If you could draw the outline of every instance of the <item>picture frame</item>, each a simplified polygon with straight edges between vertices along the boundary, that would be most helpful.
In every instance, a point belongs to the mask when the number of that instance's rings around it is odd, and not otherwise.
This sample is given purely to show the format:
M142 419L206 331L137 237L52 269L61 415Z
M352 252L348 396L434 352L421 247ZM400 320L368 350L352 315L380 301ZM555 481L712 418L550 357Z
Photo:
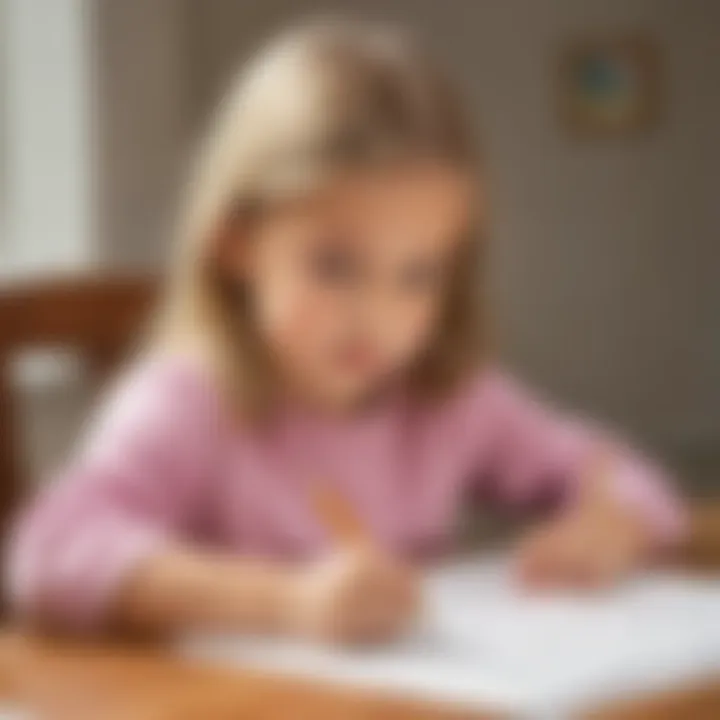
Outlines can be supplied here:
M587 138L607 138L634 135L650 131L659 121L663 96L663 73L659 47L653 39L638 33L619 36L588 38L568 42L561 52L559 74L559 107L562 123L571 134Z

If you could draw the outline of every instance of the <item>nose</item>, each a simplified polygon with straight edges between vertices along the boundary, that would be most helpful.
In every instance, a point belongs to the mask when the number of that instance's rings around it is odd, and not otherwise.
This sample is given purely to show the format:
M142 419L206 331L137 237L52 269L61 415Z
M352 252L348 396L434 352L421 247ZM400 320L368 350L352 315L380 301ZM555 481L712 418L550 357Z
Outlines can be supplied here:
M367 295L363 313L363 326L369 337L372 337L375 344L381 350L394 341L396 341L403 330L403 318L405 314L404 303L389 283L378 283Z

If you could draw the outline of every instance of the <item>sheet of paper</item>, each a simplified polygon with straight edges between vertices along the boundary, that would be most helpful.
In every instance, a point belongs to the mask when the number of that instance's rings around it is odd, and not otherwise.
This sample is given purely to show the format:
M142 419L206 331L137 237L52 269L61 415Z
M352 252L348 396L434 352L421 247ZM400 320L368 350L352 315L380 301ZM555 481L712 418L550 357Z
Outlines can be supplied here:
M610 593L588 597L558 596L534 597L521 594L511 580L504 558L476 558L439 567L426 576L425 613L416 631L402 641L382 648L359 650L330 649L297 642L222 636L186 637L179 642L180 652L217 663L251 666L286 673L307 675L408 695L500 709L533 717L570 712L578 707L720 671L720 580L700 580L664 572L647 574Z

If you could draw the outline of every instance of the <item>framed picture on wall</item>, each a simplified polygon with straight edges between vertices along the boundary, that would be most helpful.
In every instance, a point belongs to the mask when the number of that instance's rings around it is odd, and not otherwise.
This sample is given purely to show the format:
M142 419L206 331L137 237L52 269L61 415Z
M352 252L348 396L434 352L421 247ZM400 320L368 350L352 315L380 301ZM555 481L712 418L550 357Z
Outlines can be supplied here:
M659 48L652 39L639 35L584 39L570 42L562 49L559 73L559 102L561 119L570 132L577 135L597 138L629 135L647 131L657 123L660 114L662 94L662 68Z

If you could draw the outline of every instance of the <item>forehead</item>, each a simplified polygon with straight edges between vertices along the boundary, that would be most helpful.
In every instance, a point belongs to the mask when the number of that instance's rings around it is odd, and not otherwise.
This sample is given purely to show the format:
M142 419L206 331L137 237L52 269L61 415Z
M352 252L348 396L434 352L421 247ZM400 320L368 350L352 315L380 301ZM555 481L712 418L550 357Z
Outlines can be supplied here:
M382 245L391 240L394 246L408 242L436 245L453 242L470 223L472 207L472 183L467 175L454 168L428 163L347 173L311 196L296 202L287 208L286 219L304 220L307 227L319 226L342 233L349 240L375 240Z

